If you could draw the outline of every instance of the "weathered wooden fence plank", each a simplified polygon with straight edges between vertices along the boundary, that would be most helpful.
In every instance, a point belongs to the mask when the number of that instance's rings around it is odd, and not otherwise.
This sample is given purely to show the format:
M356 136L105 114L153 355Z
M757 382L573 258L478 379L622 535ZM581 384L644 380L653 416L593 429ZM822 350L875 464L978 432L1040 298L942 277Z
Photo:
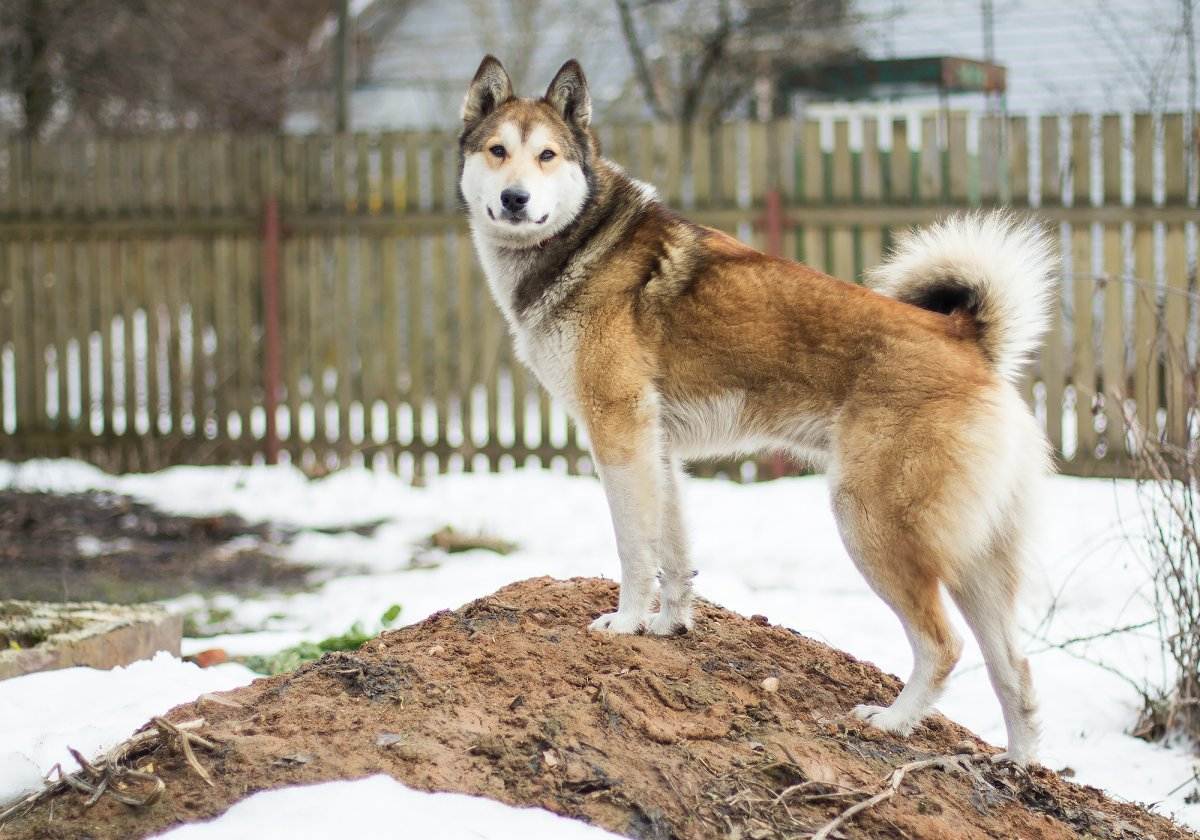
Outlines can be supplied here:
M1015 116L1010 119L1008 127L1008 150L1009 154L1007 179L1009 199L1014 206L1026 206L1029 202L1030 179L1029 174L1029 121L1027 117Z
M1138 417L1148 430L1156 430L1158 402L1158 360L1159 334L1157 326L1157 302L1155 290L1153 229L1139 226L1134 232L1134 266L1132 279L1134 298L1133 398L1136 403Z
M1194 370L1188 351L1187 329L1191 310L1187 258L1186 234L1182 227L1173 227L1166 232L1164 250L1166 283L1165 287L1163 323L1164 329L1163 368L1165 376L1167 417L1166 434L1169 442L1178 447L1187 447L1187 424ZM1182 181L1182 166L1179 174Z
M1121 230L1117 228L1105 228L1103 232L1104 288L1104 308L1101 388L1103 395L1107 445L1110 456L1122 451L1124 421L1121 403L1129 389L1126 373L1126 333L1124 295L1126 288Z
M1075 396L1077 458L1094 459L1097 440L1093 405L1096 392L1096 373L1094 323L1093 316L1096 288L1095 277L1092 268L1092 239L1090 230L1077 228L1072 231L1073 348L1072 380Z

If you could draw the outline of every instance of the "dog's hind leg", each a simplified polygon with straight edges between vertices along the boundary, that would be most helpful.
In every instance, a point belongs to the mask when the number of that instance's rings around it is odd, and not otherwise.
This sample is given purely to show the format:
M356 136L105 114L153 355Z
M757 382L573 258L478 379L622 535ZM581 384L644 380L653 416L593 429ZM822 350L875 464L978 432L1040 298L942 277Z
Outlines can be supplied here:
M840 531L849 553L871 587L892 609L900 619L913 651L913 671L896 700L889 706L859 705L852 711L856 716L885 731L907 735L930 709L940 693L961 652L961 641L948 622L936 575L927 556L921 554L927 549L916 542L904 525L884 516L872 515L854 494L839 490L834 495L834 507Z
M1007 751L996 758L1026 766L1035 760L1038 734L1036 703L1028 661L1019 649L1015 632L1017 547L1006 539L972 571L971 575L950 589L951 596L962 613L980 646L991 682L1001 704L1008 737Z
M663 488L661 527L657 552L660 564L660 611L651 620L648 631L657 635L668 635L690 631L692 627L692 596L693 576L683 524L680 497L680 468L676 459L670 459L666 469Z

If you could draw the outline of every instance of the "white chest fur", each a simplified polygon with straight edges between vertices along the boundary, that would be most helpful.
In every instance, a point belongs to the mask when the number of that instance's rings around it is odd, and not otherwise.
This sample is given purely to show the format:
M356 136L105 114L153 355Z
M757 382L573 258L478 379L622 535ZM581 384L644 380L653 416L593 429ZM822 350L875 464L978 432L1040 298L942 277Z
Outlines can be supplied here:
M550 294L521 313L517 312L514 303L516 290L521 278L529 268L529 262L518 255L496 248L483 236L476 234L475 239L477 249L491 293L509 328L517 358L532 371L546 390L572 413L577 401L574 377L576 349L576 327L567 319L552 317L549 311L560 296ZM563 286L569 281L564 277Z
M577 388L575 380L576 360L576 343L573 326L562 322L542 324L538 329L519 329L514 335L517 354L534 373L543 387L569 411L575 413Z

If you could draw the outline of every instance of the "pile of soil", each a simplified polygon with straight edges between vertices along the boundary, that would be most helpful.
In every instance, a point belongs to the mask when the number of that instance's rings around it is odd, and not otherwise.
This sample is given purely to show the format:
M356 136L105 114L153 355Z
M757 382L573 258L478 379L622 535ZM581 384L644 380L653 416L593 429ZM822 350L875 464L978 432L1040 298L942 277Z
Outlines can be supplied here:
M167 784L159 801L137 810L104 797L88 810L84 793L66 793L7 826L6 838L135 838L184 822L213 817L256 790L384 772L416 788L479 794L517 805L539 806L637 838L806 837L863 796L848 791L877 788L895 767L914 760L959 751L995 752L961 727L935 714L906 741L865 727L847 714L856 703L889 703L901 683L870 665L757 617L749 619L700 603L694 633L672 638L605 636L585 631L588 620L615 607L618 589L610 581L536 579L512 585L455 611L441 612L412 627L384 633L355 652L331 654L296 671L178 707L168 715L175 723L204 717L200 732L216 749L196 751L216 783L208 787L176 750L165 747L143 758ZM909 774L894 797L859 814L834 837L904 838L1184 838L1193 836L1168 820L1041 769L1028 773L982 761L963 772L928 769Z
M163 599L191 592L261 590L265 588L296 589L304 586L311 570L283 559L277 547L290 536L264 525L253 525L234 515L194 517L167 514L125 496L104 492L70 494L0 491L0 591L6 598L41 601L93 600L122 603Z

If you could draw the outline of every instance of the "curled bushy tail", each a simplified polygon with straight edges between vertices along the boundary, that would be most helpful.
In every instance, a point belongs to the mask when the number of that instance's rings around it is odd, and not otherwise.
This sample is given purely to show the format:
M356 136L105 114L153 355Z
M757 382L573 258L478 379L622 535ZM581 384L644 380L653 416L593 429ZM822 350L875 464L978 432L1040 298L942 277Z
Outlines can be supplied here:
M999 375L1015 383L1025 363L1037 350L1048 325L1049 305L1059 263L1050 238L1036 222L1020 219L1009 213L997 211L957 216L902 236L885 262L869 274L868 282L876 291L919 307L944 313L966 311L975 319L981 348Z

